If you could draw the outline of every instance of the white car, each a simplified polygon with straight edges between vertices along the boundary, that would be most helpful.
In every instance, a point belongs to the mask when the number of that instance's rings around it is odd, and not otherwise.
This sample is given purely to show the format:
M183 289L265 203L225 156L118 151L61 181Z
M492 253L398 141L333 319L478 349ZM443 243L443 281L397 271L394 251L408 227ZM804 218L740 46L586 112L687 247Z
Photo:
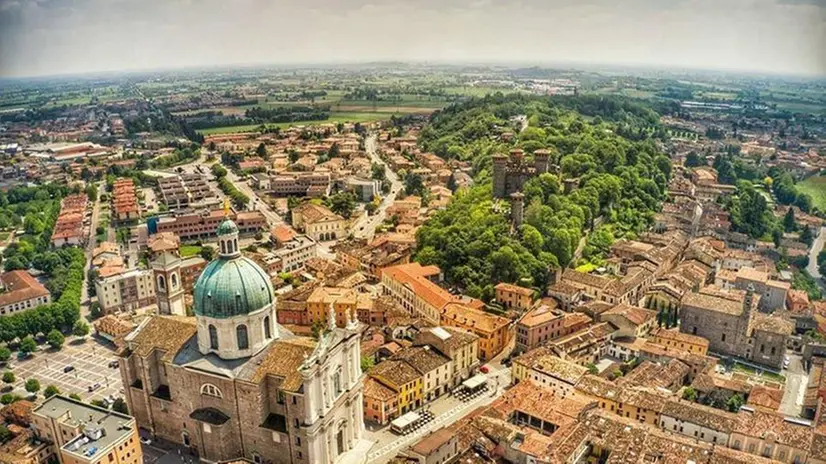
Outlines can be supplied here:
M141 436L140 441L141 443L145 445L151 445L152 441L150 438L142 437Z

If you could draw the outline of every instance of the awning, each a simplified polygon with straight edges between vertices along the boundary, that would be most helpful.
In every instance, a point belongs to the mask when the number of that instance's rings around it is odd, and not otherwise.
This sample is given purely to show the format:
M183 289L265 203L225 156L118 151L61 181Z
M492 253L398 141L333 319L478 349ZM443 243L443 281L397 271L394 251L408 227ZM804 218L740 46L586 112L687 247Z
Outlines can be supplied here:
M419 420L421 416L417 413L412 411L403 415L396 419L391 422L391 426L399 429L403 429Z
M465 388L473 390L487 383L487 377L483 374L478 374L463 382L462 384Z

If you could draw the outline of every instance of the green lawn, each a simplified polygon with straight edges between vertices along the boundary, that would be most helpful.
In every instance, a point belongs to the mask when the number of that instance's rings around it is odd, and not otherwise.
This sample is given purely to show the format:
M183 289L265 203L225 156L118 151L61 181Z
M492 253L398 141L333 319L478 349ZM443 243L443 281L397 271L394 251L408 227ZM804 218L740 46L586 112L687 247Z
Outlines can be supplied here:
M771 372L763 370L759 371L753 367L738 363L735 363L733 367L733 371L741 372L747 375L763 377L765 379L777 382L784 383L786 379L785 376Z
M813 205L822 211L826 209L826 176L812 176L797 184L798 190L811 196L813 201Z
M180 248L180 254L182 258L190 257L199 254L203 248L201 246L193 245L182 245Z

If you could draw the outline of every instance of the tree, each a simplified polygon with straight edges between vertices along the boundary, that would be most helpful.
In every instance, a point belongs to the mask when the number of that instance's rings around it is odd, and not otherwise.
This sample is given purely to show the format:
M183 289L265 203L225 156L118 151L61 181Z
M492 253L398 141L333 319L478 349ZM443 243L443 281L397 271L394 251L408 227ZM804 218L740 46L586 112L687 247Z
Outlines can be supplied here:
M346 218L350 218L356 206L356 198L352 193L346 192L341 192L328 197L328 201L330 206L330 210Z
M262 143L264 142L260 143L256 149L256 155L264 159L268 159L268 152L266 147L264 143Z
M34 339L29 335L21 340L19 347L20 352L27 354L34 352L37 349L37 345Z
M686 167L690 167L705 166L706 164L706 160L698 155L697 153L692 151L688 154L684 163Z
M740 393L736 393L729 398L726 402L726 408L731 412L738 412L745 402L743 397Z
M221 164L216 163L212 165L211 170L212 174L218 179L222 178L226 176L228 172Z
M288 158L291 164L297 162L299 158L299 154L297 150L291 148L288 152Z
M375 363L374 359L370 356L363 356L360 363L361 365L361 370L362 372L366 372L371 368L373 367Z
M811 245L814 239L814 236L811 228L807 226L804 226L800 234L800 241L807 244L807 245Z
M44 396L45 398L49 398L55 395L57 395L61 393L59 389L56 386L52 385L48 385L44 391Z
M7 442L8 440L12 438L12 434L4 424L0 424L0 444Z
M104 401L99 399L94 399L90 401L90 404L97 407L105 409L108 409L108 407Z
M113 411L128 415L129 413L127 404L124 399L119 397L120 398L116 398L112 405L112 409Z
M25 381L25 388L27 392L34 394L35 394L39 391L41 387L39 382L36 378L31 378Z
M47 341L50 346L54 349L60 349L65 341L65 338L61 332L56 329L52 329L47 335ZM80 322L80 320L77 321Z
M599 373L598 369L596 365L592 363L588 363L584 366L588 369L588 373L594 375L598 375Z
M372 179L379 180L384 180L386 177L386 168L383 164L377 163L372 163L371 170L371 175Z
M99 302L95 301L90 304L90 316L92 319L96 319L102 316L102 310L100 305Z
M787 212L784 217L783 222L784 230L787 232L793 232L796 227L796 223L794 211L795 210L790 206Z
M3 346L1 347L0 348L0 363L4 363L8 361L11 357L11 351L8 347Z
M70 393L68 397L77 401L81 401L82 400L80 396L78 394L74 393Z
M88 324L82 320L78 319L73 326L72 330L72 334L78 337L85 337L90 333L90 329Z
M3 382L9 385L14 383L16 381L16 377L14 373L11 371L6 371L3 373L2 380Z
M693 387L689 386L683 389L682 398L689 401L696 401L697 397L697 393L695 389Z
M405 190L406 194L411 195L415 194L421 196L425 188L420 174L411 172L405 176Z
M215 248L211 246L207 245L206 245L201 248L201 249L199 254L204 260L208 262L213 260L215 252Z
M0 396L0 402L4 405L12 404L13 403L22 399L19 395L16 395L11 393L7 393Z

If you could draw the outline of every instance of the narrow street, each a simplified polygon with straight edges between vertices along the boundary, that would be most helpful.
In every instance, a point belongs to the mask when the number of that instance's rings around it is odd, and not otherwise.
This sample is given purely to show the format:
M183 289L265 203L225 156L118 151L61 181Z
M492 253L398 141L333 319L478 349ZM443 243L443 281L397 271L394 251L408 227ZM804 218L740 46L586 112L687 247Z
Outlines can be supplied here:
M86 257L86 264L84 270L84 278L81 291L81 317L89 317L90 303L91 301L88 292L88 271L91 266L92 255L94 250L97 246L97 238L96 229L99 223L101 201L99 196L103 193L104 183L98 183L98 197L92 207L92 212L90 220L88 244L85 249Z
M374 237L376 228L385 220L387 208L392 205L403 186L398 176L385 162L378 154L378 143L376 135L372 134L365 139L365 149L372 162L384 166L386 175L391 184L391 192L383 198L381 203L375 213L371 217L364 213L352 226L353 234L356 238L364 238L370 240Z

